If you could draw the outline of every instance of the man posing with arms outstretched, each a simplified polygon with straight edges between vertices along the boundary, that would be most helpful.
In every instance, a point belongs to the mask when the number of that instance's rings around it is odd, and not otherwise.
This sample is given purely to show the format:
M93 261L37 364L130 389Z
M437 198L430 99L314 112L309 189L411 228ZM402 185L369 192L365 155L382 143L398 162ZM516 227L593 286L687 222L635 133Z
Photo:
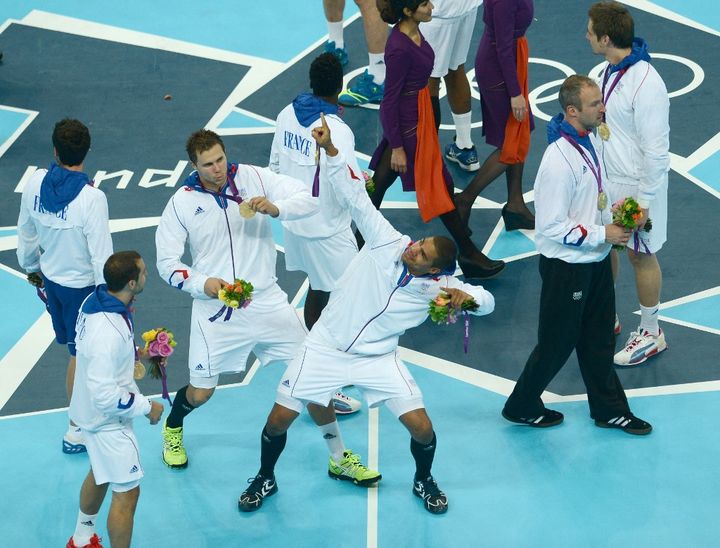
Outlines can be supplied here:
M437 236L415 242L400 233L375 209L363 187L353 180L344 158L332 142L329 128L323 116L322 126L313 130L313 136L327 154L321 168L327 170L340 203L349 210L366 243L340 279L319 319L308 336L303 349L288 368L279 386L276 401L265 426L261 448L261 467L255 481L240 497L239 506L241 511L251 511L261 507L264 498L278 491L273 469L284 447L288 428L302 410L303 403L327 405L336 389L348 382L363 390L369 406L386 404L411 434L411 452L417 465L412 492L423 500L425 508L432 513L444 513L448 506L447 497L438 487L431 473L436 444L435 431L425 410L421 391L397 354L399 336L407 330L421 324L427 317L428 303L442 291L450 295L453 307L459 308L465 300L473 298L479 306L475 314L489 314L494 308L493 296L481 287L462 283L451 275L455 269L456 246L449 238Z

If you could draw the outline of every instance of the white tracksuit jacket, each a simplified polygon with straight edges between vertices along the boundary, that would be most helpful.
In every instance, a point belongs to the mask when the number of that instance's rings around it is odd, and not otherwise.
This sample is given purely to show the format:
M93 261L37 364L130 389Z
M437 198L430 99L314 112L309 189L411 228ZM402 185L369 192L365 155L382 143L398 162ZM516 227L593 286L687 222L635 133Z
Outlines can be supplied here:
M316 169L315 156L316 144L311 134L312 129L320 125L320 118L308 127L304 127L297 119L292 103L281 111L276 120L276 130L271 150L269 167L272 171L293 177L305 183L307 190L311 193ZM283 227L296 235L308 238L326 238L342 232L350 226L351 220L349 212L340 206L326 173L321 169L319 181L319 213L313 217L281 222ZM349 166L357 176L362 176L355 157L355 139L351 130L342 119L335 115L326 115L325 119L331 131L333 142L345 157ZM320 150L321 158L325 156L325 150Z
M151 409L151 403L148 397L143 396L134 380L135 346L132 332L121 314L108 312L99 312L85 315L81 309L76 328L77 361L72 397L69 409L69 416L82 429L92 431L104 431L120 429L126 424L131 423L133 418L147 415Z
M637 201L641 207L648 208L658 191L663 191L667 181L670 164L669 147L669 100L666 87L661 77L649 62L641 60L631 66L614 89L606 104L606 120L611 132L610 140L601 142L600 153L607 168L606 176L613 182L638 185ZM620 73L616 72L609 76L606 86L606 94ZM598 79L598 84L602 89L604 70Z
M326 308L308 336L308 343L316 342L348 353L364 355L383 355L397 350L399 337L407 330L424 322L428 315L429 302L439 294L441 287L459 288L473 296L479 305L476 315L488 314L494 310L494 297L481 287L463 283L453 276L441 276L437 278L412 277L408 284L401 286L405 267L400 257L411 242L410 237L400 233L375 209L362 186L351 180L342 154L325 159L325 168L329 169L338 199L343 206L348 208L366 243L339 280Z
M157 265L160 276L171 285L188 292L196 299L210 299L204 292L204 284L208 277L217 277L231 283L236 279L243 279L253 284L256 296L276 283L276 251L268 215L257 214L250 219L241 218L236 202L229 201L227 209L221 208L214 196L183 186L171 198L164 210L156 233ZM240 196L244 199L265 195L279 210L279 220L287 220L312 215L317 211L317 202L301 182L288 176L275 174L270 169L239 164L235 180ZM182 259L187 241L192 258L192 266L185 264Z
M18 240L17 255L20 266L28 273L40 271L52 281L62 286L72 288L83 288L104 283L103 271L104 263L113 252L108 220L108 205L104 192L88 185L81 190L77 197L58 213L47 212L40 205L40 186L48 170L42 169L36 171L23 190L18 225Z
M577 150L563 137L548 145L540 164L534 185L536 215L535 242L538 252L547 258L557 258L569 263L587 263L600 261L610 252L611 244L605 242L605 225L612 222L611 206L613 198L605 187L608 198L608 206L601 212L597 209L598 191L596 179ZM597 153L599 139L591 134L590 138ZM592 158L591 153L586 151L587 158Z

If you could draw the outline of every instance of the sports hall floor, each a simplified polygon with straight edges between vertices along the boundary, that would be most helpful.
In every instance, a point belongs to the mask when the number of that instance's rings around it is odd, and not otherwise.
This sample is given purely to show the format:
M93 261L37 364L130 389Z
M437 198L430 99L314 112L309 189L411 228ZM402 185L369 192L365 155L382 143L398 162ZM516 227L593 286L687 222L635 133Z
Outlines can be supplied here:
M574 356L550 386L546 400L567 415L564 425L544 432L512 425L500 418L500 409L535 342L539 284L532 232L505 233L500 216L506 190L501 179L483 193L471 220L475 240L489 255L509 262L501 276L484 284L497 298L494 314L472 320L470 353L462 353L462 327L425 324L401 337L402 354L420 384L439 438L434 475L451 500L448 514L432 517L411 494L412 465L408 436L384 408L341 419L346 443L384 473L379 488L364 489L328 480L326 447L306 416L294 426L276 472L280 491L256 514L239 514L235 500L259 465L259 435L283 367L277 366L232 379L211 402L186 420L186 444L192 464L185 471L173 472L162 465L160 428L136 421L145 472L134 532L135 546L440 547L717 547L720 536L720 443L716 427L720 408L720 211L720 12L712 0L632 0L638 35L646 39L671 94L670 239L660 255L664 276L661 321L670 349L639 368L619 371L634 411L656 427L646 439L596 428L590 418ZM203 126L224 134L230 160L266 165L275 115L298 93L307 89L307 68L327 37L320 0L242 2L18 0L0 2L0 187L8 199L0 201L0 487L0 544L4 546L63 547L75 527L78 489L88 467L87 457L61 454L61 438L66 422L64 383L66 350L52 342L51 322L16 264L16 225L22 183L35 168L51 162L51 126L63 116L78 117L90 126L94 142L85 167L108 197L115 250L135 248L153 265L155 226L166 201L189 170L183 147L187 134ZM530 29L532 101L537 123L525 177L526 198L532 202L532 183L544 146L545 122L557 111L556 90L566 74L594 71L602 60L592 55L584 38L588 0L536 0L536 20ZM171 391L185 385L190 298L173 290L153 274L137 306L138 329L167 325L181 340L169 374ZM383 213L400 229L416 237L444 232L440 223L421 224L413 196L395 189L387 195ZM355 132L360 159L365 162L382 134L375 109L346 110L346 119ZM350 57L348 76L359 73L366 61L362 24L353 2L347 0L346 41ZM627 261L616 291L624 338L638 320L634 285ZM307 282L296 273L288 274L278 253L278 276L293 303L301 308ZM490 151L481 139L478 95L473 102L474 138L483 159ZM482 27L480 16L466 69L470 70ZM151 395L160 391L157 381L143 380L140 389ZM453 169L459 189L468 183L469 175ZM453 138L450 126L439 136L443 145ZM443 122L452 121L445 100Z

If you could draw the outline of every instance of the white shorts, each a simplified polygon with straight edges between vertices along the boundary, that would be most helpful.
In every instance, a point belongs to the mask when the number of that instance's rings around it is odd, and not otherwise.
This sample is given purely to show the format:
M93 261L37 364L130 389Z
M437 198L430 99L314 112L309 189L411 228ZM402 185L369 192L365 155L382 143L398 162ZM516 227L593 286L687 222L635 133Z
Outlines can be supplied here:
M315 344L311 346L305 345L301 351L289 365L278 387L276 402L288 408L300 412L303 406L297 402L312 403L327 406L335 393L344 386L352 385L361 390L369 407L375 407L389 400L393 400L393 406L388 408L399 416L411 410L424 407L421 390L396 352L378 356L369 356L346 353L329 347Z
M641 231L633 234L626 246L643 253L649 251L654 254L660 251L667 239L667 220L668 216L667 203L668 188L666 179L664 184L657 192L655 198L650 204L649 215L652 225L650 232ZM637 199L638 189L637 181L630 179L616 179L606 182L611 199L615 202L631 196Z
M451 70L455 70L461 65L466 63L470 44L473 34L477 13L477 7L463 15L452 18L434 18L430 21L421 23L420 31L435 52L435 59L431 77L437 78L444 77Z
M329 292L334 289L337 281L344 272L347 266L358 253L357 242L351 228L348 226L346 230L327 238L312 239L299 236L287 230L284 231L285 254L286 270L291 271L301 271L307 274L311 289Z
M119 492L128 491L136 486L144 475L140 460L138 444L131 425L127 424L120 429L105 431L92 431L84 430L85 443L96 484L101 485L107 483L111 484L111 490Z
M253 352L263 365L279 360L288 362L295 356L306 334L304 326L287 300L287 296L276 284L255 297L247 308L234 310L228 320L222 315L214 321L209 320L223 307L219 300L205 300L195 299L193 303L189 351L190 384L197 388L212 388L217 386L219 374L245 371L248 355Z

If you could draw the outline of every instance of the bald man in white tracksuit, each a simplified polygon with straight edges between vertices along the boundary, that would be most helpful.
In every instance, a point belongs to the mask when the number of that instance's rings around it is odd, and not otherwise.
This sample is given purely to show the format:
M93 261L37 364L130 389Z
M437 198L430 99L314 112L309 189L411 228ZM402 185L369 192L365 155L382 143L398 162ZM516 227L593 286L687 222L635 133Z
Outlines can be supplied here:
M328 169L339 203L348 208L366 243L339 280L327 306L308 336L301 352L288 368L279 386L275 405L263 431L268 435L261 448L261 468L252 485L242 495L240 501L255 501L255 508L260 506L264 497L275 492L274 466L282 451L287 430L302 409L298 401L327 405L337 387L350 383L361 389L370 407L385 403L411 433L411 451L417 465L412 491L423 500L424 506L430 513L444 513L448 507L447 497L438 487L430 472L436 445L435 433L425 410L421 391L397 353L399 336L426 321L429 302L443 290L452 295L455 306L472 296L479 306L476 315L490 314L494 308L493 296L481 287L463 283L454 277L456 247L449 239L441 237L427 238L417 242L399 232L375 209L363 188L354 181L342 155L330 141L328 125L312 131L321 146L327 150L327 157L321 169ZM442 240L450 245L449 264L440 264Z

